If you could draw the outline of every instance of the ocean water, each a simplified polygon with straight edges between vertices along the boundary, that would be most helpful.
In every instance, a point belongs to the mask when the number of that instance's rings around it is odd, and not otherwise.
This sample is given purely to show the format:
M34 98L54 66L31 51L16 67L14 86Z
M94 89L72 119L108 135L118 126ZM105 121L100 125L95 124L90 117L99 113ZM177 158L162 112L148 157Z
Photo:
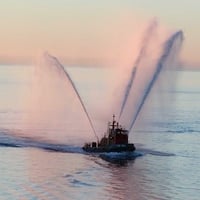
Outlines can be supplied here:
M60 144L42 140L26 137L26 131L23 130L24 124L24 115L28 115L24 108L24 95L28 89L30 84L30 80L31 68L27 66L0 66L0 92L1 96L0 105L0 199L5 200L37 200L57 199L66 200L92 199L103 200L156 200L154 199L165 200L172 199L177 200L181 200L185 199L196 200L200 199L200 173L199 169L200 163L200 108L199 104L200 100L200 72L183 70L176 73L177 76L176 85L169 90L165 91L170 100L161 102L157 95L151 96L143 109L138 122L130 134L130 140L135 143L137 149L131 159L124 159L123 155L109 154L103 156L86 154L81 149L81 145L68 144ZM69 70L75 80L81 95L87 93L89 89L96 87L104 88L107 85L100 84L95 85L88 81L88 76L83 79L76 78L85 70L89 71L91 69L80 69L77 68ZM53 134L59 131L59 126L52 131L48 129L40 130L41 133L51 132ZM93 75L99 74L99 68L96 73L93 68Z

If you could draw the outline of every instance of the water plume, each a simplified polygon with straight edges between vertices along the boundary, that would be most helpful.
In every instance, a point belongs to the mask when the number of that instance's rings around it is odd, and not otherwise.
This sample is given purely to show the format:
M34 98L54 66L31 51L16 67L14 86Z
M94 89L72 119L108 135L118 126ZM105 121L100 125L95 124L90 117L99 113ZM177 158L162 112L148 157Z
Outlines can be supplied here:
M181 46L183 39L183 32L181 31L177 31L179 32L174 33L165 43L162 54L158 60L156 65L155 70L152 77L147 85L144 90L144 92L139 102L139 104L136 108L136 111L130 124L130 126L129 130L131 130L134 125L141 110L145 102L155 83L158 78L159 74L166 64L170 64L168 63L170 59L170 58L175 56L178 52Z
M52 142L70 144L78 145L97 138L92 122L75 84L71 77L71 75L58 60L58 59L46 53L40 56L37 63L31 67L31 72L32 78L30 82L29 89L25 98L25 102L24 106L27 114L24 117L23 121L24 125L22 133L20 135L34 139ZM67 70L73 70L68 67Z
M76 87L68 72L65 70L64 66L60 63L56 57L49 55L51 54L45 53L45 58L49 60L49 62L53 62L55 66L59 67L65 75L67 79L71 84L74 91L83 109L83 110L87 117L94 134L98 142L98 140L99 140L94 127L91 119L84 104Z
M128 98L136 75L137 69L146 52L147 48L149 44L149 42L157 27L157 21L155 20L153 20L150 24L146 31L145 32L144 38L142 40L141 48L134 64L133 67L130 77L130 78L126 87L125 92L122 103L120 111L119 118L120 119L122 114L123 114L124 109Z

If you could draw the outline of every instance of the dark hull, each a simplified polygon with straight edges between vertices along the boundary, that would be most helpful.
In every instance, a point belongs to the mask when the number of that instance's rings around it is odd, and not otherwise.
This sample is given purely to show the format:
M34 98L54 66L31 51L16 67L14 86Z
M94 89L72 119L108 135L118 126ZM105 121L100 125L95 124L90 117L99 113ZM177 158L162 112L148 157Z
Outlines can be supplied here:
M122 145L116 144L118 145L109 145L105 146L93 147L83 147L83 150L87 152L96 153L111 152L131 152L135 151L136 148L135 148L134 144L120 144Z

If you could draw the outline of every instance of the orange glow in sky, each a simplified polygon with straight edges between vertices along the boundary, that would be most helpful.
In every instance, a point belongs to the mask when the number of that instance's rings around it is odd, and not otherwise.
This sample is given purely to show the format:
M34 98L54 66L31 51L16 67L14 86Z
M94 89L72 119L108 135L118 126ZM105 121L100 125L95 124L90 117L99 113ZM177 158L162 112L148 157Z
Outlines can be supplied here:
M178 8L178 0L176 3L169 1L162 4L151 0L151 4L143 0L139 3L136 2L112 0L108 1L98 1L86 0L84 2L80 0L71 1L73 0L63 1L40 1L10 0L0 3L0 22L1 26L0 39L0 63L31 63L39 53L47 50L60 58L65 64L98 64L106 65L115 62L117 63L129 56L132 47L132 53L137 46L132 44L142 32L149 21L154 17L158 18L161 23L165 24L173 30L183 29L186 39L181 59L196 63L200 62L198 54L200 48L198 44L198 40L200 31L195 24L195 20L199 16L196 9L198 2L192 6L188 7L187 3L181 2L183 6L181 11L183 12L190 8L190 16L184 18L181 14ZM173 5L175 12L170 13L168 8Z

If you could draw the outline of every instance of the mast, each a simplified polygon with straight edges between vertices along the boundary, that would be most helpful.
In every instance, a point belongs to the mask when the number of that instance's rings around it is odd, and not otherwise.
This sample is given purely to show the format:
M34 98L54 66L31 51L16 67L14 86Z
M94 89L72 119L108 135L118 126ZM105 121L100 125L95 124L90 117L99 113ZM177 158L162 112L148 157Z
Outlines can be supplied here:
M113 131L115 128L115 121L116 123L115 119L115 115L113 113L113 118L112 127Z

